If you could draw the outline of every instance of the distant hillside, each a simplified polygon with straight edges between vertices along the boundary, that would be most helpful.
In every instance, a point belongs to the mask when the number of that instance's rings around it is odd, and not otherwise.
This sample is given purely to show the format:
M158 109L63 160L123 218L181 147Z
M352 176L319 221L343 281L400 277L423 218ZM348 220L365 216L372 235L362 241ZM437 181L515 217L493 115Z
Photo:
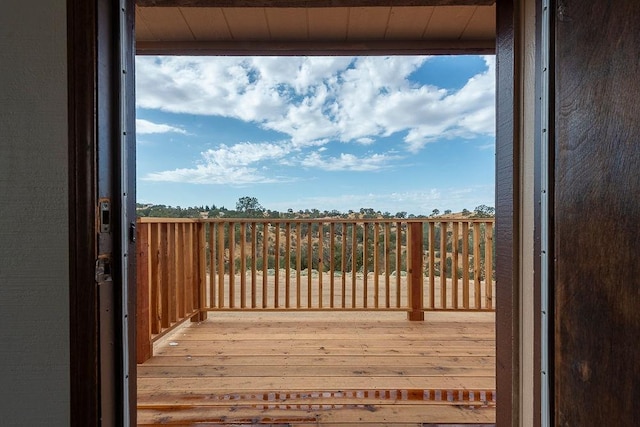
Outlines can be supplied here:
M219 207L206 205L183 208L163 205L137 203L136 207L137 217L188 218L277 218L288 219L307 218L311 219L320 218L370 219L385 218L399 218L403 219L424 218L447 218L456 219L493 217L495 212L494 208L484 205L478 206L472 211L465 209L460 212L453 212L449 209L442 212L435 208L430 214L418 215L401 212L392 213L376 211L371 208L362 208L358 211L350 210L346 213L335 210L330 210L308 209L296 211L290 209L285 212L274 211L263 208L254 197L242 197L236 204L236 209L228 209L223 206Z

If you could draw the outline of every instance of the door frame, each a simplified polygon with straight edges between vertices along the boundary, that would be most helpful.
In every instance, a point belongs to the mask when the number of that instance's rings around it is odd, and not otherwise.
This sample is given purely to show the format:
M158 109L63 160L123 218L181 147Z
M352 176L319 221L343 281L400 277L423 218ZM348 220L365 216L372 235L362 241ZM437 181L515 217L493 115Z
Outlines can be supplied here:
M497 1L496 56L496 227L495 233L496 257L496 390L497 397L496 414L496 425L501 426L516 426L520 424L520 356L521 343L520 338L520 238L521 155L520 119L522 115L521 104L522 94L521 45L520 41L521 29L520 1L516 0Z
M129 190L129 212L135 212L135 140L131 134L127 152L122 152L120 145L103 139L98 131L100 126L109 125L114 133L121 130L120 119L106 124L98 122L98 112L119 108L121 92L115 93L98 78L102 73L119 73L121 45L117 36L107 48L98 42L106 29L118 28L114 6L107 0L68 0L69 140L70 283L71 421L74 426L99 425L105 415L100 412L101 398L99 315L95 282L97 203L98 152L106 147L115 160L111 172L118 178L124 157L134 160L128 166L128 183L119 183ZM496 148L496 280L499 285L496 293L497 423L500 427L519 424L520 384L519 238L520 234L520 141L521 93L520 0L497 1L496 61L497 65ZM114 405L116 424L123 424L123 415L129 409L129 423L135 426L136 392L135 338L135 322L129 322L129 331L117 330L116 354L125 352L124 342L128 342L130 364L128 390L117 387ZM129 262L131 275L135 264L135 250L128 253L128 262L123 260L124 253L114 253L114 264ZM129 313L135 313L135 286L130 286L128 296ZM120 198L113 198L114 212L120 214L127 211ZM133 37L133 12L128 14L126 33ZM117 236L126 236L127 223L117 223ZM134 95L133 78L125 88L130 97ZM133 71L133 53L123 56ZM135 116L133 103L128 102L129 120ZM120 283L122 271L115 268L114 281ZM129 395L129 408L123 407L124 395ZM135 11L133 0L126 0L130 11ZM123 247L127 243L120 241L114 246ZM122 363L116 366L124 376Z
M69 237L70 365L70 417L72 426L111 425L136 425L135 400L136 392L135 349L135 331L135 310L135 286L127 286L135 281L135 253L134 230L129 227L135 213L135 104L126 100L134 96L134 0L67 0L67 29L69 140L68 148L69 184ZM110 198L109 214L110 231L101 231L100 224L103 219L98 202ZM98 279L107 267L110 280ZM106 264L99 264L99 259L107 259Z

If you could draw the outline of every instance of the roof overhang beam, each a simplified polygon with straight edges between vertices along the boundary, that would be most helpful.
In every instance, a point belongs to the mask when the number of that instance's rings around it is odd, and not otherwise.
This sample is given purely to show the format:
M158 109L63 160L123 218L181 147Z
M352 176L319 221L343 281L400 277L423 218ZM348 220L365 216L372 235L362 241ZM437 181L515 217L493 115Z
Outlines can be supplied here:
M137 55L165 55L169 53L175 55L198 56L212 56L216 55L235 56L339 56L368 55L435 55L466 54L495 54L495 44L493 40L470 41L448 40L440 41L373 41L351 42L235 42L201 42L139 41L136 45Z
M261 8L271 7L280 8L312 8L335 7L391 7L420 6L489 6L494 4L497 0L136 0L136 4L141 7L237 7L250 8L248 7Z

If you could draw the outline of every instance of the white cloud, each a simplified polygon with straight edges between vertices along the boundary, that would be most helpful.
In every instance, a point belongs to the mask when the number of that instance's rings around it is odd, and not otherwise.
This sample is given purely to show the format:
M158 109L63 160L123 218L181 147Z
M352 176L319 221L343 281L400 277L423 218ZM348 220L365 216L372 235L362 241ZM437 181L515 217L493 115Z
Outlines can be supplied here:
M325 151L327 147L320 147L315 151L303 157L298 154L300 150L295 144L285 141L274 143L259 143L245 142L229 146L222 144L215 149L210 149L200 153L201 157L199 163L192 168L185 168L149 173L142 179L150 181L179 182L201 184L228 184L239 185L293 181L295 178L283 176L274 176L271 168L274 162L284 166L313 168L328 171L375 171L390 167L391 162L401 157L393 154L373 154L361 157L350 154L342 154L338 157L323 157L320 153Z
M451 92L428 85L418 85L410 79L411 74L430 58L414 56L406 57L393 56L389 57L256 57L252 58L230 57L137 57L137 107L173 112L230 117L250 122L288 135L295 147L317 146L332 140L369 144L378 137L406 131L405 143L407 151L416 152L429 142L451 138L495 134L494 124L495 58L485 57L487 70L472 77L460 90Z
M150 173L142 179L150 181L178 182L200 184L222 184L241 185L292 181L290 178L268 175L261 172L259 167L261 163L268 160L281 159L290 153L293 148L289 143L254 143L246 142L231 146L221 145L216 149L210 149L201 153L201 162L193 168L186 168Z
M188 134L184 129L166 124L162 124L154 123L150 121L142 119L136 119L136 133L140 135L141 134L147 134L170 133L175 133Z
M484 204L494 207L494 187L489 185L460 188L434 188L418 190L408 190L403 192L389 193L339 194L328 196L311 197L279 202L270 204L270 208L283 211L290 208L295 210L306 209L312 206L322 210L338 210L345 213L350 209L356 211L362 208L372 208L377 211L395 213L403 211L419 215L428 215L435 209L441 210L450 209L455 212L459 212L466 208L472 210L477 206Z
M376 141L372 138L367 137L357 138L356 142L362 145L370 145L374 143Z
M300 162L303 167L316 168L328 171L377 171L388 167L391 161L400 158L397 156L386 154L374 154L364 157L360 157L350 154L343 153L338 157L323 157L317 152L312 152Z

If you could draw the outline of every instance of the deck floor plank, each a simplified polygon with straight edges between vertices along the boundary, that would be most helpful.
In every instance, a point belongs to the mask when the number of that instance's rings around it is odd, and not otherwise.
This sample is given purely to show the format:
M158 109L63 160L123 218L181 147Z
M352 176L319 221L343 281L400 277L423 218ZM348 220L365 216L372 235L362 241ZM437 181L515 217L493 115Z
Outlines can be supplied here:
M368 366L394 366L399 356L351 355L342 356L338 355L326 355L296 356L291 355L287 356L262 356L260 360L260 366L357 366L361 365ZM144 371L147 367L162 366L174 367L179 366L252 366L256 361L255 356L237 355L232 357L228 356L172 356L154 357L138 367ZM487 367L493 371L495 366L495 357L486 356L482 357L464 356L414 356L406 355L402 357L403 366L434 366L467 368L474 367Z
M171 408L166 410L156 409L139 409L139 425L186 425L208 423L216 423L226 425L248 424L253 425L259 424L314 425L322 425L329 423L343 425L395 425L399 423L417 426L427 423L495 423L491 408L480 408L463 406L441 405L418 406L397 404L389 405L364 405L345 405L340 408L253 408L231 406L227 408L193 407L177 411Z
M404 363L400 366L376 366L364 363L349 365L313 365L311 358L308 365L265 365L261 363L248 366L231 366L219 365L197 366L151 366L138 368L138 378L202 378L227 377L232 378L245 376L254 377L274 377L303 378L316 377L320 378L331 377L367 377L375 375L377 377L438 377L444 375L455 375L461 377L483 377L492 378L494 374L492 367L476 368L477 367L408 365Z
M210 313L208 321L187 324L155 344L154 357L138 368L138 425L237 425L241 424L332 425L367 425L417 426L423 423L495 423L495 329L493 313L427 313L426 322L407 322L404 313L226 313Z

